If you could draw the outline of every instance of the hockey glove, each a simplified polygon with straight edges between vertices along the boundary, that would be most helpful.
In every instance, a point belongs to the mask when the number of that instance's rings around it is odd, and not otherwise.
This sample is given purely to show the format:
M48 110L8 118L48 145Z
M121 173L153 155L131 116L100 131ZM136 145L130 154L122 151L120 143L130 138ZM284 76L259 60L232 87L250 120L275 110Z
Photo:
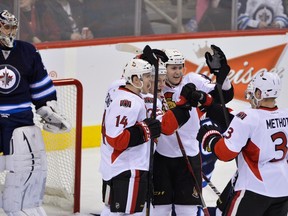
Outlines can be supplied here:
M210 70L210 72L216 76L216 83L222 85L225 80L227 76L230 71L230 67L227 62L227 60L224 53L223 52L220 48L214 45L211 45L211 48L213 52L213 55L212 55L208 52L205 53L205 56L206 62Z
M161 132L161 124L159 120L151 118L147 118L143 120L149 128L151 136L151 138L158 138L160 136Z
M214 146L218 140L222 138L222 136L220 132L220 128L216 125L215 124L213 125L205 125L201 126L196 137L199 142L202 143L203 147L203 149L209 152L211 152L211 150Z
M196 107L197 105L198 107L198 104L205 106L209 106L213 103L213 99L212 96L202 91L198 90L197 90L193 92L192 91L191 99L192 103L191 101L192 106Z
M193 102L191 98L193 92L196 91L196 86L192 83L187 83L187 84L183 86L180 95L180 99L177 103L176 101L176 106L178 106L184 108L191 109L191 107L194 106L190 103Z
M150 118L147 118L142 121L143 122L138 122L136 125L142 129L143 135L143 140L146 142L153 138L156 138L160 136L161 132L161 124L159 120Z
M169 59L165 53L164 51L157 49L152 49L153 53L157 56L158 59L162 59L160 60L164 63L168 61Z
M37 114L41 116L43 125L43 129L49 132L56 133L62 133L69 132L71 129L71 125L65 117L61 114L60 114L57 106L57 102L54 100L52 101L50 101L46 102L46 106L43 106L39 108L36 112Z
M146 51L147 52L142 52L144 53L139 55L135 58L139 58L144 60L148 62L152 65L156 64L155 63L155 58L154 60L155 56L159 61L159 59L164 63L168 61L168 58L166 54L162 51L158 49L152 49L152 51L154 58L150 55L150 53Z

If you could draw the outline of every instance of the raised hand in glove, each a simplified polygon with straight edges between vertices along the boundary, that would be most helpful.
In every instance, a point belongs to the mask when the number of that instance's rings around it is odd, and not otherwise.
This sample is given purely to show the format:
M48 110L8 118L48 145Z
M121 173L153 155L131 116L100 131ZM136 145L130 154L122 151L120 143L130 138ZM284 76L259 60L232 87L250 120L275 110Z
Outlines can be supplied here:
M152 65L155 65L155 60L157 60L158 61L159 59L163 62L165 63L166 62L169 60L166 54L162 50L156 49L148 49L145 47L143 51L143 54L137 56L137 58L143 59L144 60L148 62Z
M187 84L183 86L180 94L180 99L177 103L176 101L176 106L182 107L184 108L191 109L192 104L191 103L191 97L193 92L196 91L196 86L192 83L187 83Z
M216 76L216 83L222 85L225 80L227 76L230 71L230 67L227 62L227 60L224 53L223 52L220 48L214 45L211 45L211 48L213 52L213 55L212 55L208 52L205 53L205 56L206 62L210 70L210 72Z
M166 63L169 59L165 53L164 51L157 49L152 49L153 53L155 54L158 59L162 59L160 60L165 63L165 61Z
M142 128L144 141L146 142L153 138L156 138L160 136L161 132L161 124L159 120L151 118L147 118L142 121L143 122L138 122L137 125L138 126L141 128Z
M222 136L220 132L220 128L216 125L214 124L212 125L205 125L201 126L196 137L199 142L202 143L203 147L203 149L209 152L214 148L214 146L218 140L222 138Z

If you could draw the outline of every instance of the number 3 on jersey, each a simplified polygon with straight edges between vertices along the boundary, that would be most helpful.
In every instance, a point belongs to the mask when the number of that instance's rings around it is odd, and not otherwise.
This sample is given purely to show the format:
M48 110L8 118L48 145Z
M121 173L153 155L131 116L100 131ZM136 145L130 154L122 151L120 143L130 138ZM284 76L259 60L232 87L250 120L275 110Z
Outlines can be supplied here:
M275 158L270 161L272 162L276 162L281 160L285 158L288 150L287 143L287 138L285 134L286 133L281 132L277 132L279 133L276 133L272 135L271 136L272 141L274 142L278 139L282 141L278 144L275 144L275 151L282 151L282 157L278 158Z

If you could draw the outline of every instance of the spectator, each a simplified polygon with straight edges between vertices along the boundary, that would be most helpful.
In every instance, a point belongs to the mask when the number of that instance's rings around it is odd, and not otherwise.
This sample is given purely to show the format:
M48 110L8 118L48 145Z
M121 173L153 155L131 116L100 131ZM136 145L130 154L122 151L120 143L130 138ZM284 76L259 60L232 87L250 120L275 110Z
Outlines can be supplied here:
M83 28L87 26L84 17L84 10L83 2L76 0L46 0L44 3L45 7L45 11L43 12L43 16L42 25L45 26L44 32L47 36L47 40L73 40L90 39L94 38L92 32L88 29L83 38L81 34ZM51 29L54 30L55 34L51 34Z
M41 5L40 1L34 0L21 0L19 1L20 11L20 18L21 22L20 35L20 39L32 43L39 43L43 41L42 30L42 28L40 19L41 15Z
M239 14L238 19L238 29L253 29L274 28L284 28L288 26L288 22L287 15L285 14L283 2L282 0L240 0L240 8L238 14Z
M207 8L207 4L204 8L205 9L206 8L205 12L199 11L200 7L197 11L197 5L196 8L196 14L200 13L200 15L198 15L198 31L209 31L226 30L230 30L231 28L231 19L232 1L230 0L210 0L210 4ZM202 1L197 1L202 3L203 5Z
M135 23L135 14L136 0L121 0L121 4L118 0L83 0L86 7L87 23L91 24L91 29L95 37L107 37L124 36L128 36L135 35L134 29ZM142 5L141 28L141 35L153 34L153 31L150 22L146 13L145 5L143 1Z

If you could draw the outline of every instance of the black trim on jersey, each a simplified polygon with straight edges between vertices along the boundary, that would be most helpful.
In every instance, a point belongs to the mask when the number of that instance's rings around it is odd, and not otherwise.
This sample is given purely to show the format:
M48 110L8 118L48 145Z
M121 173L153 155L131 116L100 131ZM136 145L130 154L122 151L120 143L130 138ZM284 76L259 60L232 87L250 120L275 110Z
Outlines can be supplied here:
M232 84L231 87L231 88L227 90L222 90L225 104L229 102L233 99L234 95L234 88ZM220 98L217 88L216 84L214 90L208 93L213 97L213 98L216 103L220 103Z
M173 113L178 123L178 126L179 128L187 122L190 117L190 114L188 109L184 108L182 108L177 106L171 109L171 110Z
M216 157L218 156L214 153L215 151L214 152L215 145L222 137L221 135L217 134L212 134L214 135L210 135L207 139L206 142L208 142L208 143L211 142L210 147L211 151L216 155ZM209 141L208 140L209 138Z
M133 147L144 143L145 142L144 137L144 133L142 129L138 126L135 125L126 129L130 132L130 138L129 142L128 147Z

